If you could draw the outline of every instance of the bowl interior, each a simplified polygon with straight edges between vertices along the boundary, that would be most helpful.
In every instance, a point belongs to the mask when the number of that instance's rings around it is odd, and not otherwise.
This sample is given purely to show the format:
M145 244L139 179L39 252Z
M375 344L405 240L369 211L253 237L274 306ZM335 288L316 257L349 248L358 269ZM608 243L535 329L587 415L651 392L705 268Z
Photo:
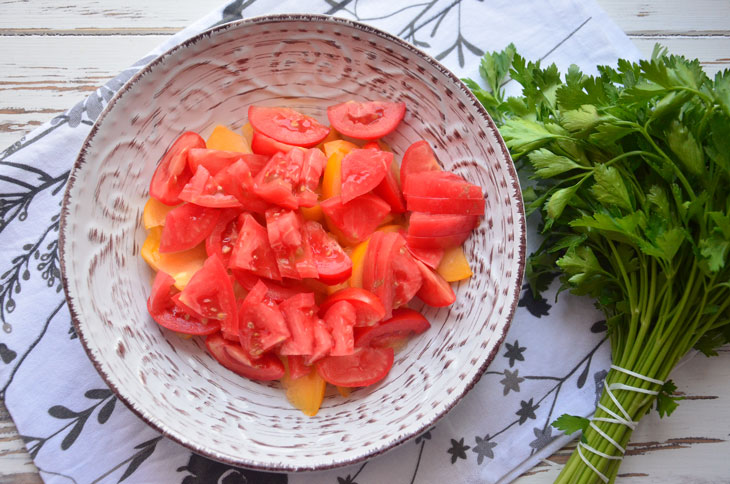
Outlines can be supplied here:
M249 467L277 470L321 469L352 463L385 450L423 431L453 406L478 379L503 338L517 302L524 258L524 218L515 171L491 121L455 77L426 55L389 35L352 22L317 16L280 16L244 21L219 27L187 42L153 62L120 91L90 133L71 176L63 210L62 257L69 306L85 349L105 380L135 412L166 435L200 453L219 460ZM151 176L162 154L182 131L193 130L205 136L219 123L239 129L246 121L249 104L293 107L326 123L326 106L349 100L404 100L409 108L400 129L385 139L398 156L419 138L430 141L444 167L485 188L486 215L465 246L475 276L456 286L457 302L449 308L430 308L415 304L432 323L432 328L398 353L390 375L378 385L354 392L350 399L328 394L317 417L309 418L290 406L278 385L252 382L227 371L209 356L199 338L185 339L159 327L148 315L145 304L153 274L138 254L146 235L140 221Z

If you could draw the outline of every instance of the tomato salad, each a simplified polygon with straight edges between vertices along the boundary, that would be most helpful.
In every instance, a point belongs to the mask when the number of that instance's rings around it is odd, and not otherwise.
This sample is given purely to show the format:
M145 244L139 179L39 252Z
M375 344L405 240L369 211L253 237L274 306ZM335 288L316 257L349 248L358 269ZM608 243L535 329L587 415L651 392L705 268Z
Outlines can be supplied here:
M308 415L317 414L328 382L346 396L351 388L371 385L385 378L393 364L394 354L412 335L423 333L431 326L423 315L406 306L415 297L434 307L449 306L456 298L449 283L472 276L462 245L485 212L482 188L442 169L427 141L418 141L409 147L400 161L380 139L397 128L407 109L402 102L347 102L326 109L331 127L289 108L250 106L248 123L240 133L218 125L206 141L194 132L184 132L164 154L152 178L142 221L149 233L140 253L156 272L148 302L149 313L159 325L184 335L202 336L211 355L227 369L252 380L281 380L291 403Z

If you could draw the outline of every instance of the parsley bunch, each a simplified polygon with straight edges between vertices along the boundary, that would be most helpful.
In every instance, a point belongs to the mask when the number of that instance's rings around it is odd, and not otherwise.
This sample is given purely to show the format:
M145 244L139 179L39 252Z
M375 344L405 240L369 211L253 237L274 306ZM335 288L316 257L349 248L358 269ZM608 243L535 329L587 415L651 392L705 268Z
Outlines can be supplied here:
M597 76L586 75L573 65L563 77L554 64L543 69L539 62L526 62L510 44L504 51L485 54L479 69L487 89L471 80L465 81L496 122L520 171L532 179L523 191L527 215L539 216L543 242L527 262L526 277L536 297L559 275L562 290L593 297L598 308L605 313L614 365L664 382L679 359L694 347L710 357L717 347L730 341L730 108L730 70L709 78L697 62L673 55L657 45L651 58L637 63L619 59L617 67L599 67ZM677 406L673 383L669 381L662 386L611 369L605 385L621 384L659 392L657 396L617 388L613 394L635 422L655 406L663 417ZM582 418L563 416L553 424L564 431L583 430L583 442L599 452L614 456L621 453ZM585 483L600 482L600 477L574 453L556 482ZM594 420L594 425L625 448L632 430L626 425ZM599 472L614 481L620 462L583 450L583 454ZM505 98L503 87L508 77L522 85L522 96ZM600 403L617 415L623 414L604 389ZM594 417L611 418L610 414L598 408Z

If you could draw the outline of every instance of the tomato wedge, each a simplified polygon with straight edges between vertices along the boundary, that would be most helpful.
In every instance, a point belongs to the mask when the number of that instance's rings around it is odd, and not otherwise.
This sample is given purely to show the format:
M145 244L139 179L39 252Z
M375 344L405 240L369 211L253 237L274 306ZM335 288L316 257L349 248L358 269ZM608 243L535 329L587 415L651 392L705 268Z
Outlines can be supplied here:
M285 357L287 361L287 365L289 373L289 378L292 380L296 380L304 376L309 374L312 369L311 367L305 364L305 357L301 355L290 355Z
M369 149L353 149L342 159L341 166L341 184L342 182L341 195L342 201L346 203L357 197L365 194L376 188L381 182L389 171L393 160L393 154L388 152Z
M214 229L220 215L220 210L186 203L170 211L166 216L160 240L160 253L176 252L191 249L206 239Z
M416 248L412 247L407 244L406 246L408 250L414 258L422 262L430 268L435 270L441 262L445 254L445 250L440 248L431 248L427 249L423 248Z
M320 315L325 315L331 306L340 301L346 301L354 307L356 312L356 326L371 326L382 320L385 315L385 309L383 304L377 296L366 289L352 287L340 290L331 295L321 303L319 310Z
M280 354L285 355L312 355L315 343L314 326L318 318L316 315L317 311L313 293L301 293L293 296L284 301L280 304L280 308L286 320L291 336L282 346L280 350Z
M485 201L483 198L479 199L466 199L433 197L421 197L412 195L406 197L407 209L414 212L422 212L438 214L484 215Z
M349 243L354 244L364 240L373 233L390 211L390 206L377 196L370 194L365 194L347 203L343 203L340 196L335 196L324 201L320 204L324 213L335 228L339 230Z
M287 280L279 282L275 282L267 279L261 279L255 274L247 270L231 269L235 279L242 287L249 291L260 281L267 287L268 291L266 297L278 303L283 301L290 297L302 292L308 292L312 290L309 287L300 281L294 280Z
M266 211L267 230L269 242L274 252L281 276L295 279L308 278L316 278L318 273L310 246L308 237L303 236L303 221L300 213L276 208Z
M385 232L377 231L371 236L365 257L362 282L363 288L373 293L381 301L384 308L384 318L390 318L394 306L395 286L394 274L392 265L392 257L393 249L402 237L397 232Z
M433 271L420 261L416 261L421 271L423 283L417 295L423 302L430 306L437 307L445 307L455 302L456 296L450 284L438 273Z
M405 239L398 233L398 238L393 246L389 263L388 263L393 272L393 285L394 289L393 300L393 307L397 308L406 304L413 298L422 286L422 278L419 267L411 254L407 249Z
M187 160L187 153L190 148L205 148L205 141L198 134L189 131L181 134L163 156L153 175L150 186L150 196L167 205L176 205L181 202L178 196L180 192L192 176L192 172L188 169Z
M242 347L250 358L256 359L260 357L267 351L290 337L290 332L279 307L267 298L268 289L260 280L241 303L239 310L239 331L237 335Z
M214 229L205 241L206 252L209 257L216 255L220 258L226 268L230 260L232 250L235 245L239 230L238 221L240 210L234 209L230 209L222 212Z
M427 141L422 140L412 144L406 151L403 156L400 169L400 178L401 186L405 187L408 177L411 173L415 173L427 171L441 171L441 167L432 149Z
M319 374L325 381L331 384L343 387L361 387L371 385L385 378L393 364L394 353L392 348L373 348L367 347L347 356L329 356L317 362L316 367Z
M478 217L470 215L446 214L432 214L417 212L410 214L408 230L408 235L418 237L435 237L446 236L464 232L468 232L474 229L478 221Z
M408 245L413 248L433 249L436 248L447 249L459 246L461 246L472 233L471 230L466 232L457 233L445 236L433 237L417 237L409 235L407 237Z
M411 173L403 186L403 193L407 199L411 196L424 197L434 197L460 199L483 199L483 195L481 187L470 183L460 176L453 173L441 171L428 171L424 172Z
M360 347L368 346L379 347L389 347L396 346L402 340L416 334L421 334L430 328L430 324L426 318L417 311L407 308L394 309L392 318L382 322L375 326L364 328L358 332L355 342L355 346Z
M281 279L274 253L269 243L267 230L262 226L248 213L243 213L239 220L240 231L230 258L229 266L232 270L239 269L247 270L262 277L277 280Z
M243 161L249 167L250 171L254 174L258 173L268 160L267 156L252 154L248 154L232 151L226 151L210 149L196 148L188 150L187 159L188 165L192 173L196 172L199 166L204 166L210 174L214 176L221 171L238 161Z
M307 221L303 227L303 232L309 244L316 268L319 279L327 285L335 285L343 282L349 279L352 273L352 262L350 258L335 239L329 235L319 223L311 221Z
M280 152L286 153L296 147L295 146L279 142L261 133L254 131L252 137L251 147L253 152L254 153L259 155L272 156Z
M313 342L312 353L306 360L306 364L311 365L329 354L333 345L333 337L322 319L318 318L314 320L313 327Z
M236 338L238 331L238 322L236 302L232 283L221 260L216 254L207 259L202 268L196 272L180 294L180 301L187 307L204 318L217 320L221 321L221 329L224 334Z
M249 121L255 130L279 142L291 145L310 147L320 143L329 133L329 128L321 124L313 118L288 108L276 107L250 106L248 110Z
M322 151L316 148L312 148L307 150L304 154L304 161L302 166L300 179L296 195L300 207L312 207L317 204L318 196L316 192L320 179L327 164L327 159Z
M373 140L385 136L394 130L405 116L406 105L402 102L390 102L378 101L360 102L351 101L328 107L327 115L332 127L343 135L358 139Z
M216 174L214 178L215 182L224 192L233 196L237 199L242 209L259 213L263 213L271 205L257 196L254 192L254 184L249 166L243 160L239 160Z
M336 356L351 355L354 351L354 340L353 329L357 320L357 314L354 306L346 300L342 300L334 303L328 308L324 314L324 320L332 335L333 345L329 355Z
M204 166L200 165L195 173L179 194L180 199L197 205L214 208L224 208L239 207L242 205L235 196L225 193L222 186L217 183Z
M215 333L220 330L220 322L216 321L211 321L204 323L200 320L193 317L174 304L170 295L175 280L169 275L161 271L158 271L153 284L150 296L147 303L148 311L152 317L159 325L176 332L193 335L205 335Z
M285 371L284 367L280 360L274 356L270 354L265 355L261 358L253 362L248 358L243 350L239 345L228 342L219 334L212 334L205 339L206 347L211 355L226 368L240 375L250 379L264 381L278 380L284 375Z

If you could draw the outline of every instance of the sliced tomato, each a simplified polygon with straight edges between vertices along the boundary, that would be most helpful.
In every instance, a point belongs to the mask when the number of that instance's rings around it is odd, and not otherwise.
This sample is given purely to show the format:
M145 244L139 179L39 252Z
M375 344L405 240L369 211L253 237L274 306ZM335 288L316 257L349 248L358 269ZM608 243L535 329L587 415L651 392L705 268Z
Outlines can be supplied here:
M310 292L312 289L301 281L291 280L276 282L266 279L260 279L258 275L246 270L235 269L231 269L236 281L244 288L249 291L260 281L267 287L268 291L266 297L278 303L301 292Z
M376 188L381 182L389 171L393 160L393 154L388 152L370 149L353 149L342 159L341 166L341 197L344 204L357 197L367 193Z
M352 262L350 258L335 239L328 234L318 222L308 221L303 225L303 231L311 249L312 256L315 264L319 279L327 285L335 285L343 282L350 278L352 271Z
M197 205L214 208L222 208L241 207L241 204L235 196L226 193L223 188L210 174L205 167L201 165L190 180L179 194L180 199Z
M407 249L405 239L398 233L398 238L393 246L390 259L389 264L393 272L393 285L394 289L393 300L393 307L396 308L407 304L414 297L421 287L422 283L422 278L419 267L411 254Z
M416 248L412 247L407 244L406 246L408 250L414 258L419 260L432 269L436 270L445 254L445 250L440 248L431 248L427 249L421 248Z
M445 251L443 258L435 270L448 282L452 282L466 279L472 276L473 274L468 261L464 253L463 248L459 246Z
M330 354L333 344L333 337L322 319L317 318L314 322L313 329L313 344L312 353L306 360L306 364L311 365L317 361Z
M319 374L326 382L342 387L361 387L371 385L385 378L393 364L394 353L392 348L375 348L367 347L347 356L329 356L317 362L316 367Z
M143 223L146 230L147 230L164 225L164 221L167 213L176 207L163 204L156 199L151 197L146 203L143 210Z
M408 235L418 237L436 237L447 236L470 231L474 229L478 221L478 217L471 215L445 214L432 214L417 212L413 212L409 217Z
M321 316L325 315L331 306L340 301L346 301L354 307L356 312L356 326L372 326L385 317L385 310L383 304L377 296L366 289L352 287L340 290L329 296L321 304L319 310Z
M202 268L196 272L180 294L180 301L196 313L204 318L219 320L224 334L236 338L238 331L238 322L236 302L232 282L221 260L216 254L207 259Z
M483 195L481 187L470 183L460 176L450 172L438 171L424 171L410 174L407 181L403 185L403 193L406 198L411 196L424 197L432 197L462 199L483 199Z
M464 199L433 197L421 197L412 195L406 197L407 209L414 212L421 212L438 214L484 215L485 199Z
M313 293L299 293L287 299L280 304L280 308L286 320L291 336L281 347L280 352L283 355L312 355L314 348L314 327L317 319L317 311Z
M346 300L341 300L330 305L324 314L324 320L326 325L330 329L333 341L333 345L329 355L336 356L342 356L354 353L354 338L353 329L356 323L357 317L356 311L353 305Z
M304 155L304 161L302 166L300 180L296 192L296 196L300 207L313 207L317 204L318 196L316 192L319 185L320 179L327 164L327 159L322 151L317 148L307 149Z
M270 279L281 280L280 274L274 253L269 243L267 230L262 226L248 213L243 213L239 220L240 230L229 263L231 269L247 270L262 277Z
M304 147L311 147L321 142L329 133L329 127L323 125L313 118L289 108L256 106L249 106L248 113L249 121L255 130L279 142Z
M378 101L358 102L351 101L328 107L327 116L333 128L344 135L359 139L372 140L385 136L394 130L405 116L406 105L402 102L390 102Z
M266 211L267 232L270 244L274 252L281 276L295 279L308 278L316 278L318 274L308 237L303 235L303 221L301 213L277 208Z
M400 182L402 187L405 187L408 177L411 173L415 173L427 171L441 171L441 167L432 149L427 141L422 140L412 144L406 151L403 156L400 169Z
M216 174L214 178L215 182L226 193L235 197L243 209L258 213L262 213L271 205L257 196L254 192L254 185L249 166L243 160L239 160Z
M365 258L370 239L366 239L366 240L357 245L352 251L350 257L352 261L352 274L349 283L351 287L363 288L363 277Z
M289 378L292 380L296 380L304 376L309 374L312 368L305 364L305 357L301 355L290 355L285 357L287 361L287 365L289 372Z
M272 156L280 152L285 153L296 147L292 145L279 142L257 131L254 131L252 136L251 149L256 154L268 156Z
M426 318L417 311L407 308L394 309L392 318L384 321L375 326L364 328L358 332L355 342L356 347L372 346L375 347L390 347L397 346L400 341L416 334L421 334L430 328L430 324Z
M402 237L396 232L386 232L378 231L371 236L365 257L362 282L363 288L375 294L382 303L385 311L384 318L390 318L394 305L395 289L395 282L392 261L393 249Z
M298 148L286 153L278 153L273 156L255 179L254 192L261 198L270 203L293 210L298 208L298 200L294 193L299 184L302 169L304 162L304 150Z
M401 191L401 188L398 179L398 171L399 169L397 163L393 162L390 168L386 173L384 178L376 188L372 191L379 196L389 204L391 208L391 212L396 214L405 213L406 209L406 203Z
M181 134L163 156L153 175L150 186L150 195L166 205L176 205L180 203L179 194L192 176L192 172L188 169L187 160L187 153L190 148L205 148L205 141L198 134L189 131Z
M224 150L242 153L252 153L248 142L242 135L231 130L227 127L223 125L216 125L211 134L206 141L206 147L209 149Z
M197 148L188 150L187 161L192 174L196 172L199 166L204 166L210 174L214 176L221 171L238 161L244 161L254 175L269 161L267 156L230 151L226 151L211 149L203 149Z
M205 240L214 229L220 215L220 210L212 208L186 203L170 211L166 216L160 240L160 253L176 252L191 249Z
M461 246L467 238L471 235L472 231L468 231L439 237L417 237L409 235L407 237L408 245L413 248L419 248L430 249L437 248L446 249Z
M206 347L211 355L226 368L240 375L250 379L264 381L279 380L285 373L284 367L280 360L274 356L270 354L265 355L254 362L249 359L241 347L237 344L228 342L219 334L212 334L206 338Z
M215 333L220 330L220 322L215 320L204 323L199 319L193 317L174 304L171 295L173 289L174 279L169 275L159 270L152 285L151 293L147 303L148 311L152 317L159 325L176 332L193 335L205 335Z
M239 331L237 335L242 347L250 358L256 359L260 357L267 351L286 340L290 337L290 333L282 313L278 306L266 297L268 289L260 280L241 303L239 310Z
M438 307L443 307L451 305L455 301L456 296L451 286L442 276L435 272L419 261L416 261L421 271L423 281L420 289L417 294L420 299L429 306Z
M348 242L354 244L366 239L379 226L390 211L390 206L377 196L370 194L365 194L347 203L343 203L340 196L329 198L321 203L322 210L334 227L341 232Z

